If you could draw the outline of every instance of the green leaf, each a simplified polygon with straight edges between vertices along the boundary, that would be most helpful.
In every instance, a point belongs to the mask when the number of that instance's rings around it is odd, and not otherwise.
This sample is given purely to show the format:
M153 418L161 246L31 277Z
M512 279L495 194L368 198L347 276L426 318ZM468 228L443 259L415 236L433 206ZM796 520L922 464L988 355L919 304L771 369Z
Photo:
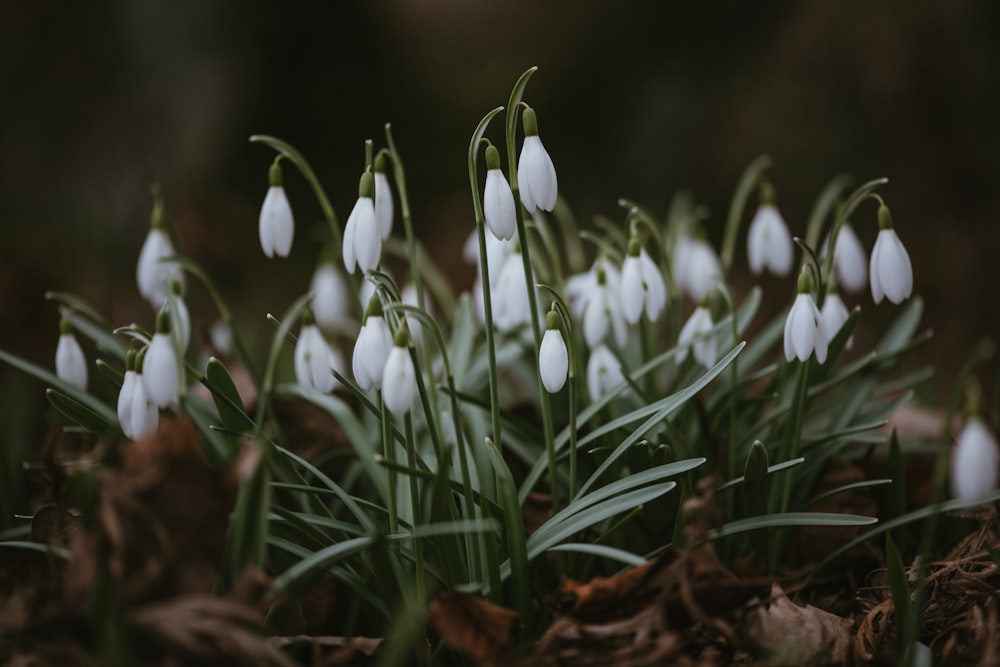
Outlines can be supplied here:
M46 398L56 409L74 422L99 438L118 438L123 437L116 416L113 422L109 421L86 405L55 389L46 389Z
M894 481L891 479L872 479L848 484L835 488L817 496L808 501L804 506L806 507L828 498L842 493L865 488L870 488L890 484Z
M776 464L768 467L767 471L769 475L778 472L788 469L803 463L806 458L800 457L795 459ZM745 476L740 476L725 483L716 489L717 492L745 483Z
M620 562L630 566L637 566L645 564L648 561L642 557L621 549L604 545L584 543L565 543L550 547L549 551L581 553L608 559Z
M254 430L255 425L251 418L246 414L246 410L233 380L223 363L212 356L207 363L205 378L202 383L209 389L223 425L227 429L234 432L250 432Z
M73 555L71 551L67 549L46 544L27 541L0 541L0 548L23 549L21 550L33 551L49 555L53 555L64 560L71 560Z
M275 595L287 591L296 592L314 576L328 569L342 561L373 546L381 538L366 535L328 546L302 559L279 575L271 585L270 594Z
M847 527L869 525L876 523L878 518L856 515L832 513L788 512L751 517L727 523L718 529L708 531L708 535L711 540L740 533L765 528L770 528L800 526L822 526Z
M487 438L486 447L495 474L500 504L503 508L503 514L508 560L505 564L506 568L501 568L501 576L507 574L512 575L515 606L522 619L531 619L530 573L528 563L527 543L521 508L513 478L501 455L492 442Z
M910 644L915 635L915 610L913 606L909 587L903 562L891 536L886 534L886 557L890 590L892 595L897 631L897 638L901 651Z

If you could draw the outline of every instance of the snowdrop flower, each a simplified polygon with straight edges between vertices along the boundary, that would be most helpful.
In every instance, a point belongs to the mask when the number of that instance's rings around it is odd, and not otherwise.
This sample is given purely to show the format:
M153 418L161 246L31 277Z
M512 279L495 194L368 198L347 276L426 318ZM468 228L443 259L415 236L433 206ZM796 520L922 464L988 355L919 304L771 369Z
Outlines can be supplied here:
M722 274L720 262L713 248L704 240L683 235L677 241L672 254L673 275L674 281L680 291L686 294L697 303L716 287L716 282L721 280Z
M839 296L835 291L829 291L826 296L820 314L823 334L828 342L832 341L834 337L840 330L849 317L849 311ZM845 345L846 349L851 349L853 342L853 336L848 339Z
M765 268L780 276L786 276L792 270L793 252L793 242L787 226L774 203L774 191L772 186L766 182L761 185L761 203L750 225L747 238L748 263L753 274L761 274Z
M625 321L632 325L637 324L644 310L650 321L655 321L665 306L667 299L666 289L662 273L636 239L629 241L628 253L623 263L621 275L621 309Z
M482 268L478 235L478 231L474 229L467 239L463 249L463 256L466 261L476 266L476 276L472 289L473 306L479 321L485 325L485 301L482 283ZM498 239L492 234L485 234L486 259L491 287L491 297L493 297L501 269L508 256L514 252L515 241L503 241Z
M587 367L587 379L588 389L592 401L596 401L602 395L622 382L624 378L619 361L606 345L602 344L591 351Z
M584 338L589 348L593 349L602 343L611 329L618 344L624 345L627 333L625 320L621 308L621 282L617 290L613 289L608 278L608 274L602 267L598 267L596 275L596 283L585 299L582 310L582 319Z
M382 378L383 394L383 400L387 409L397 416L402 416L408 412L417 392L415 369L407 344L408 335L405 326L401 326L396 333L393 346L386 362Z
M834 275L838 284L847 291L856 293L864 290L868 276L868 259L862 244L850 223L845 223L840 227L837 237L833 260ZM821 248L820 257L825 257L828 250L829 236L824 242Z
M418 294L414 283L411 282L404 284L400 291L400 303L422 309L432 316L431 307L426 291L424 293L425 299L423 304L418 300ZM422 344L422 322L414 314L406 314L407 323L414 346L418 346Z
M393 223L394 208L392 191L385 170L385 154L380 152L374 162L374 200L375 216L379 237L384 242L391 234Z
M529 213L533 213L537 207L545 211L553 211L557 197L557 178L554 166L538 135L537 118L534 110L529 107L524 110L522 119L525 136L518 162L518 171L517 178L521 201Z
M69 321L65 317L60 320L60 334L57 344L55 363L56 373L59 378L76 387L85 391L87 386L88 376L87 362L80 345L72 331Z
M126 357L126 370L117 403L117 412L120 425L124 434L131 440L136 440L156 430L158 423L158 409L147 400L141 376L137 371L137 358L139 364L143 363L134 350L128 350Z
M384 319L381 301L374 296L368 303L363 324L357 338L352 357L353 374L360 388L366 391L373 386L378 389L382 388L383 375L386 363L393 346L393 337Z
M483 198L483 212L486 225L493 236L500 240L506 241L511 239L516 231L516 219L513 195L510 186L501 169L499 150L491 144L486 149L486 163L488 169L485 182Z
M795 357L804 363L814 351L818 361L822 363L826 361L828 343L824 330L820 313L811 294L811 280L807 269L803 269L798 280L798 293L786 319L784 330L784 349L786 358L790 363Z
M980 418L972 417L966 423L959 435L952 451L950 473L952 490L956 498L966 501L982 500L998 487L997 467L1000 453L996 439Z
M565 291L570 311L573 317L582 321L587 304L598 284L598 272L603 270L608 289L614 294L621 295L621 278L619 270L615 263L601 254L595 261L591 268L583 273L571 276L566 282Z
M872 251L869 268L872 294L876 304L881 302L884 296L895 304L899 304L911 295L913 278L911 262L907 252L893 228L891 216L888 208L884 204L879 207L878 217L880 230Z
M329 393L336 387L337 381L333 374L334 363L333 352L315 323L311 311L305 309L301 317L301 326L294 352L294 367L296 379L299 385L307 390L314 389L322 393Z
M677 345L682 348L677 358L678 363L682 362L688 357L689 348L696 360L707 369L713 367L717 360L717 341L715 337L708 335L713 327L711 314L707 306L707 300L703 299L683 326L680 332Z
M528 288L519 247L515 247L515 252L508 256L503 265L492 293L492 300L493 320L496 327L503 332L511 332L520 326L530 323L531 319L530 303L528 297Z
M372 271L378 267L381 254L381 240L375 215L374 194L374 178L371 172L366 171L362 174L359 185L359 196L348 218L345 229L343 243L343 259L347 271L354 272L356 267L365 272Z
M157 316L156 331L146 350L142 367L142 381L148 400L157 407L164 407L177 402L179 394L179 375L180 369L176 343L171 333L171 320L169 311L161 310Z
M189 345L191 333L191 323L190 314L182 295L180 285L175 279L171 283L171 288L172 296L165 301L165 305L171 312L171 319L174 324L173 331L178 344L178 349L183 353Z
M175 261L165 259L177 255L166 231L166 223L162 199L157 193L151 218L151 226L140 252L136 272L137 283L140 293L154 309L160 308L165 302L167 285L174 280L179 282L183 291L184 279L180 265Z
M294 221L291 208L283 187L283 177L279 156L269 168L269 186L259 214L259 236L262 249L265 255L270 258L275 256L284 257L288 256L292 245L294 234Z
M315 272L311 281L310 290L313 294L310 304L316 323L324 330L328 331L333 330L342 325L348 316L349 308L349 297L348 288L344 278L334 264L333 260L327 259L320 263Z
M549 393L556 393L563 387L567 379L569 364L567 347L559 328L560 322L559 315L551 310L547 315L546 323L547 329L543 336L539 349L539 370L543 385Z

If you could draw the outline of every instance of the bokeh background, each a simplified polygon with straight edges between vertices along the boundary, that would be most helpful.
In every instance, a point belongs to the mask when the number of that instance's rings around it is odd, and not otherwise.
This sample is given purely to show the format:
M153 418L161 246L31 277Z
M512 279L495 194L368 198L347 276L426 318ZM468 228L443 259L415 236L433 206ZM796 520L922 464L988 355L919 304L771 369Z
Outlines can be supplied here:
M945 2L819 0L815 2L543 2L527 0L406 0L378 2L236 2L102 0L86 3L3 1L0 12L0 346L51 367L57 333L57 311L41 297L49 288L73 291L92 301L113 323L153 322L134 285L135 260L148 226L151 182L161 182L182 249L209 270L241 315L266 331L263 312L280 313L308 284L323 233L320 210L299 175L286 170L286 183L299 224L291 259L268 262L258 247L256 227L272 152L247 140L253 132L279 135L304 151L325 185L343 222L353 202L367 137L381 144L383 123L390 121L407 166L415 223L427 247L461 286L472 281L459 250L473 223L465 156L470 133L485 111L504 103L515 78L530 65L540 66L525 97L538 112L542 136L558 168L561 192L582 222L601 214L621 219L616 200L625 195L663 212L677 188L689 189L711 210L708 231L717 242L732 190L743 167L759 154L770 153L781 209L793 230L801 233L815 196L829 179L846 170L859 182L884 175L892 182L882 190L914 262L916 292L924 296L935 339L920 352L941 371L930 397L943 391L974 341L1000 331L995 285L1000 277L1000 80L1000 5L992 0ZM767 307L785 308L795 287L791 279L767 283ZM866 206L854 221L868 247L876 236L875 207ZM204 324L212 309L202 290L191 289L194 314ZM857 298L876 326L895 311ZM0 387L8 396L24 379L0 366Z

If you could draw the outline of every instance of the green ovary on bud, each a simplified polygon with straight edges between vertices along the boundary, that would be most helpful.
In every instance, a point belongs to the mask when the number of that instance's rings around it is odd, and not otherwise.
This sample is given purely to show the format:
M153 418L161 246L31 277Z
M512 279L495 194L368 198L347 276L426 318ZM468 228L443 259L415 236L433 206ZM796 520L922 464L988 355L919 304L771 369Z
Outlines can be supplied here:
M377 294L371 297L366 307L363 320L366 322L371 317L383 317L383 306Z
M551 330L556 329L557 331L560 327L560 318L557 312L553 309L548 312L546 316L546 329Z
M280 163L281 156L279 155L274 161L270 167L268 177L270 187L283 187L283 172Z
M797 287L797 292L800 294L810 294L812 287L812 283L811 276L807 268L804 267L798 278Z
M533 108L528 107L523 110L522 119L525 137L538 136L538 126L536 113Z
M642 246L638 239L634 235L628 242L627 252L628 256L633 257L639 257Z
M160 310L157 315L155 331L157 333L169 333L171 330L171 320L169 312L166 310Z
M501 169L501 163L499 151L493 144L487 146L485 153L485 161L488 170L497 169Z
M893 223L891 213L889 209L885 204L880 204L878 211L878 224L880 230L891 229L893 228Z
M374 193L375 189L374 182L374 176L370 171L366 171L360 176L359 187L359 198L364 197L374 199Z

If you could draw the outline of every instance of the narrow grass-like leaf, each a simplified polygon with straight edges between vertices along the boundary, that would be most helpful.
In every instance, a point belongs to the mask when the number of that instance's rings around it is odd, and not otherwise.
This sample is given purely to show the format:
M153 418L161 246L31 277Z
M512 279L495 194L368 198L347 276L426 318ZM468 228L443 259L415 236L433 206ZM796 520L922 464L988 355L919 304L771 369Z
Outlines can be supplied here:
M549 551L582 553L582 554L604 558L622 563L629 566L637 566L645 564L648 561L642 557L622 549L605 545L584 543L565 543L555 545L549 548Z
M504 510L503 514L508 560L501 568L501 577L506 573L513 576L513 588L516 609L523 619L531 618L530 574L528 566L529 557L521 508L513 478L505 462L493 443L487 438L486 446L495 474L500 503Z
M88 406L57 390L51 388L46 390L45 394L50 404L71 420L99 438L106 438L123 437L116 418L112 421L108 421L105 416L97 413Z
M914 624L916 611L913 607L910 591L903 562L891 536L886 534L886 559L890 589L892 597L896 623L898 644L901 652L909 645L914 637Z
M335 544L315 552L304 558L275 578L271 586L271 593L276 594L286 591L295 591L310 578L345 559L372 547L381 538L367 535Z
M803 507L807 507L821 501L839 494L861 489L870 488L894 483L892 479L883 478L885 479L876 479L868 480L847 484L833 489L819 495L809 500Z
M115 388L120 389L124 379L124 374L116 368L107 363L102 359L97 359L95 364L99 371Z
M727 523L717 529L711 530L707 533L710 539L715 539L748 531L766 528L775 528L801 526L852 527L875 524L878 518L858 515L831 513L787 512L745 518Z
M740 343L695 382L684 389L672 395L662 403L662 407L621 443L601 464L598 468L582 486L578 493L578 497L582 496L625 452L636 443L650 430L672 413L677 410L718 376L736 357L744 347L746 343Z
M230 374L222 362L212 356L207 362L204 385L209 389L224 427L232 431L252 431L255 426L251 418L247 415L245 407Z
M52 555L67 561L72 559L73 555L71 551L67 549L42 543L38 543L29 541L0 541L0 548L19 549L38 552L48 555Z
M804 462L806 458L800 457L795 459L776 464L768 467L767 471L769 475L778 472L794 467ZM720 491L745 483L745 476L740 476L729 481L716 488L716 492Z

